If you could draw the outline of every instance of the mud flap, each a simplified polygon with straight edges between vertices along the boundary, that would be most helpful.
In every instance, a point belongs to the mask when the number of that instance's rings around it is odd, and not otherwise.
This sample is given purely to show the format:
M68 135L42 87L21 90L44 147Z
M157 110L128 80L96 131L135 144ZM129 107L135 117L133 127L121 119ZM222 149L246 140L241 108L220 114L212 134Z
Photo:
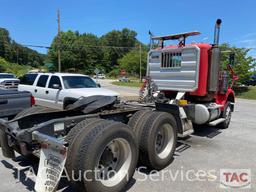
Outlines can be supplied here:
M33 135L33 139L34 139L40 143L41 143L41 150L39 166L36 181L35 187L34 188L36 192L52 192L56 191L63 172L67 156L67 147L61 142L56 139L40 133L38 132L34 132Z
M156 104L156 108L157 110L167 112L172 114L175 118L177 124L178 132L178 136L182 138L187 137L185 136L191 135L194 131L192 123L190 119L186 117L188 116L187 115L183 107L180 107L180 106L176 104L160 103L154 103Z

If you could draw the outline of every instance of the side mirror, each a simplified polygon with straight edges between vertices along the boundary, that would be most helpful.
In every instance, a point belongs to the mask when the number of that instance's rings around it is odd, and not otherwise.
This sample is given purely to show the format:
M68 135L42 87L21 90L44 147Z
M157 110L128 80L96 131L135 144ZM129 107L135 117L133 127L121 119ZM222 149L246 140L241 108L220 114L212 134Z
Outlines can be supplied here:
M100 89L101 86L100 83L97 83L97 85Z
M236 65L235 64L235 53L230 53L229 58L229 64L232 66Z
M61 86L58 84L53 84L53 89L57 89L61 90Z

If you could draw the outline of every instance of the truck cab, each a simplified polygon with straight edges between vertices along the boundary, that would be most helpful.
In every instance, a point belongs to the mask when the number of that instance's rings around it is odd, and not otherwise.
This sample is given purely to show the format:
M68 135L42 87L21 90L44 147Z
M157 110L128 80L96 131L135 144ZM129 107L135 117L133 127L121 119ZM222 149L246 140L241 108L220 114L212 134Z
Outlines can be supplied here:
M231 113L234 108L235 94L232 88L233 83L229 84L230 77L234 82L237 78L232 69L232 67L234 56L231 52L230 57L230 63L227 67L222 67L221 60L221 50L219 46L219 37L221 21L222 20L218 19L215 26L214 40L214 44L202 43L194 43L186 44L186 39L191 36L199 35L201 33L197 31L164 36L152 36L151 39L152 45L148 55L147 75L151 84L152 85L143 87L151 87L151 94L163 98L168 102L177 104L181 107L179 101L183 101L182 107L186 116L191 123L201 125L205 124L218 125L227 128L230 121ZM169 40L174 40L178 41L178 45L166 45L165 42ZM155 40L158 43L154 44Z

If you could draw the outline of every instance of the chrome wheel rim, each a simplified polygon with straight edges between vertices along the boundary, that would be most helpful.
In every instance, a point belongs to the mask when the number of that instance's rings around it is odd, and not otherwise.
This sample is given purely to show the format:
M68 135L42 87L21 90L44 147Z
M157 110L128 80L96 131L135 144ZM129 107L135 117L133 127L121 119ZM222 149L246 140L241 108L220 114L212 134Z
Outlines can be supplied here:
M112 187L116 185L122 181L127 175L131 165L132 159L132 153L130 144L124 139L122 138L118 138L113 140L106 145L97 162L96 171L97 180L99 180L103 185L108 187Z
M226 109L226 115L225 113L226 117L226 123L228 124L231 120L231 109L229 105Z
M167 124L162 125L160 129L158 130L155 141L155 150L157 155L160 159L164 159L168 157L170 154L173 148L174 144L174 138L173 127L169 123L165 123Z

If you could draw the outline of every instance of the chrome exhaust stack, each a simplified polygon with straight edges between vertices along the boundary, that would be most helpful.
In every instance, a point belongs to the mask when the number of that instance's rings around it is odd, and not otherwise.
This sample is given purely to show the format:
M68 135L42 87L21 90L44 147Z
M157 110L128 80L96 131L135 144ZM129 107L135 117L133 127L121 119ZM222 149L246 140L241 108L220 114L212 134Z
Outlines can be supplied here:
M222 21L221 19L217 19L215 26L214 35L214 43L210 52L210 59L208 75L208 91L211 92L215 92L219 91L219 81L220 65L221 51L219 45L220 28Z
M221 19L217 19L215 26L214 33L214 43L212 43L216 46L220 45L219 44L220 29L220 28L222 21Z

